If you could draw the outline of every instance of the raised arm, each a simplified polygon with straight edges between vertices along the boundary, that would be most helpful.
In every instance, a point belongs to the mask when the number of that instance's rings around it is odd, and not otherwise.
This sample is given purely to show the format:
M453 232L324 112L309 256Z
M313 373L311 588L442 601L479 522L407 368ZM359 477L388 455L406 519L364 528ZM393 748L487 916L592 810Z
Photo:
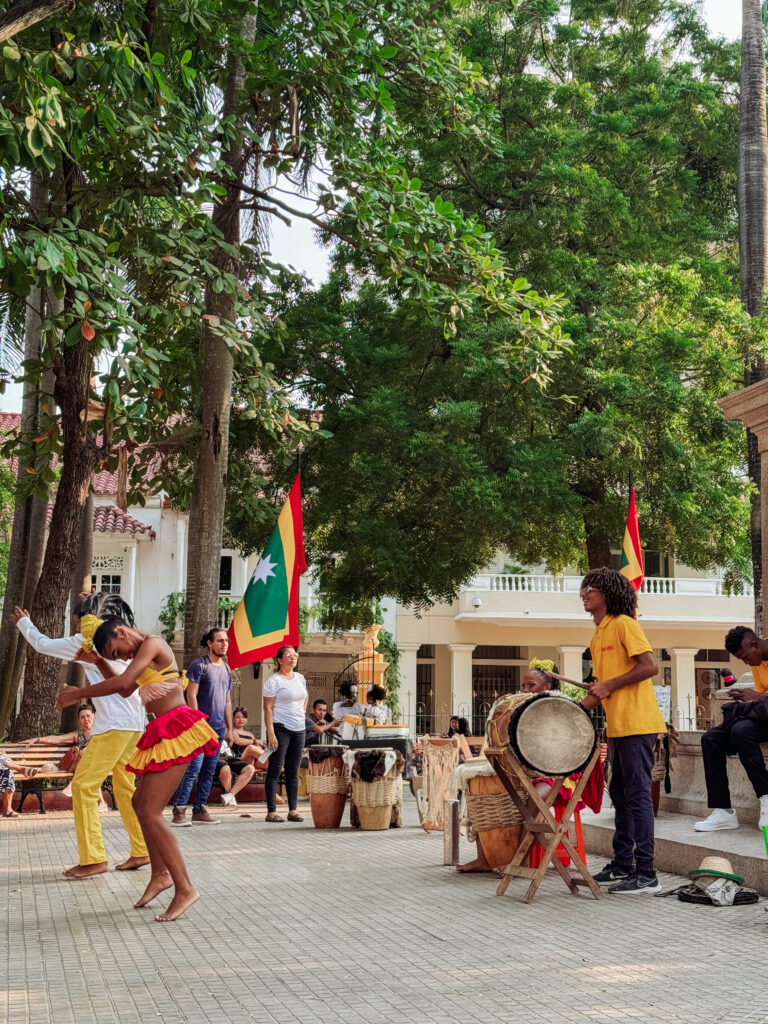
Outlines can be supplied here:
M41 633L32 622L28 612L17 606L11 616L11 621L15 624L26 641L37 653L56 658L69 663L74 659L81 647L82 637L78 636L65 637L53 639Z
M62 686L57 698L57 708L69 707L80 699L104 696L116 693L127 697L137 689L137 680L141 673L158 659L167 662L168 656L173 656L169 646L161 637L149 636L140 646L126 671L121 674L105 680L101 683L85 687L76 687Z

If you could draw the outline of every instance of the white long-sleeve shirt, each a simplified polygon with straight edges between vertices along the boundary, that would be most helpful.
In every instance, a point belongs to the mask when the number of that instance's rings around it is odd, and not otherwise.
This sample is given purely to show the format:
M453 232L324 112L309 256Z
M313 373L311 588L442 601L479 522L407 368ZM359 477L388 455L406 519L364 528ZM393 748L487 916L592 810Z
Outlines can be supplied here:
M90 698L94 704L95 714L91 735L96 735L109 731L143 731L146 727L146 715L137 689L128 698L117 694ZM18 620L17 626L23 637L36 652L71 663L84 642L84 637L78 633L68 637L53 639L41 633L27 615ZM89 685L95 685L105 680L96 665L88 662L81 662ZM127 665L122 662L108 662L117 674L124 672Z

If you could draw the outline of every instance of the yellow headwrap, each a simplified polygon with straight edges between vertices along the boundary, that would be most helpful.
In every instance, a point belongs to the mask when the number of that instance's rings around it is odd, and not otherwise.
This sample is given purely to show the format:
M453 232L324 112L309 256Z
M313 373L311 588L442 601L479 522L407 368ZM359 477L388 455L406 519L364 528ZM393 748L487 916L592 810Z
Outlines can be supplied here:
M529 661L529 669L538 669L549 673L554 671L555 664L554 661L547 659L542 659L534 658Z
M103 620L93 615L87 614L80 619L80 633L84 636L84 641L81 646L84 651L91 651L93 644L93 640L96 630L103 624Z

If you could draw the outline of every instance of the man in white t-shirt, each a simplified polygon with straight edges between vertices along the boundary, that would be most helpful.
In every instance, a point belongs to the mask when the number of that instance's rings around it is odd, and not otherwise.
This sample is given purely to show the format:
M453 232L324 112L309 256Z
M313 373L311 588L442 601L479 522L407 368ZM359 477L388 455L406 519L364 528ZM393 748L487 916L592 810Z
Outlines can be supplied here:
M132 802L135 785L134 776L124 768L147 724L138 689L127 698L116 694L92 699L95 707L95 718L90 739L78 764L72 783L72 797L79 856L79 863L63 872L68 877L85 878L108 871L108 860L103 838L98 802L99 789L105 778L111 774L117 806L130 840L130 857L116 866L116 870L132 870L149 864L148 851ZM53 639L42 634L33 624L27 611L16 607L10 619L36 652L67 662L80 661L90 686L99 683L108 675L120 674L126 668L123 663L109 662L92 654L93 661L80 660L80 652L90 650L90 641L79 631L81 617L94 616L101 618L116 616L133 619L130 609L115 594L85 595L72 616L76 631L72 636Z

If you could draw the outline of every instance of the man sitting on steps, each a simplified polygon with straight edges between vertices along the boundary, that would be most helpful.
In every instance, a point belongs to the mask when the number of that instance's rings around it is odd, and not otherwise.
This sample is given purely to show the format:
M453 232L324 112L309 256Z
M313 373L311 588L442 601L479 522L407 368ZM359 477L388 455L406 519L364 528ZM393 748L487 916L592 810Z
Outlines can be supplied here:
M736 812L732 809L727 773L727 755L737 753L760 802L759 827L768 826L768 774L760 744L768 741L768 641L759 637L749 627L737 626L725 636L725 649L751 667L755 689L735 688L729 692L735 703L723 705L723 723L706 731L702 737L702 750L709 806L712 810L708 817L695 825L696 831L710 831L739 828Z

